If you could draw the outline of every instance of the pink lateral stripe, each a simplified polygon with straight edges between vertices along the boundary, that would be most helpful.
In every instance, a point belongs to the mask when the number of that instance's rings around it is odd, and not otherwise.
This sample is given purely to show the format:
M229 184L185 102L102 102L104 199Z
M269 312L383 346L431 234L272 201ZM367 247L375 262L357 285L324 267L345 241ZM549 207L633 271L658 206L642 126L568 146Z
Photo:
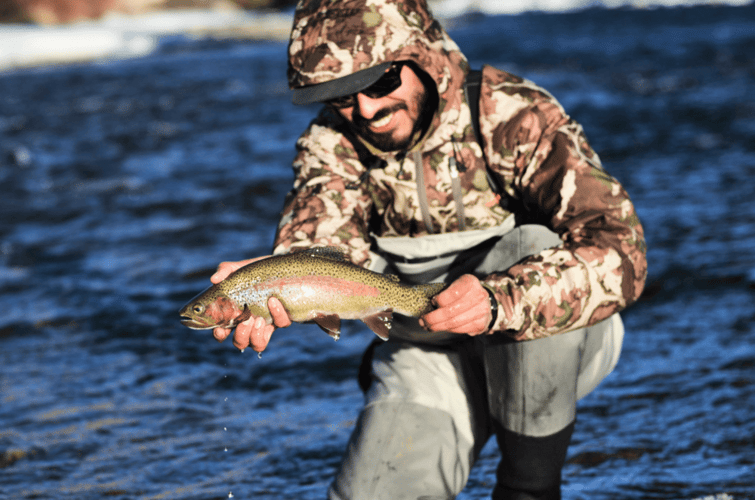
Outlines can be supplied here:
M270 280L260 284L268 287L282 289L286 287L297 287L306 286L320 289L325 292L336 293L346 296L368 296L375 297L380 296L381 292L378 288L356 281L328 276L302 276L300 277L293 277L281 278Z

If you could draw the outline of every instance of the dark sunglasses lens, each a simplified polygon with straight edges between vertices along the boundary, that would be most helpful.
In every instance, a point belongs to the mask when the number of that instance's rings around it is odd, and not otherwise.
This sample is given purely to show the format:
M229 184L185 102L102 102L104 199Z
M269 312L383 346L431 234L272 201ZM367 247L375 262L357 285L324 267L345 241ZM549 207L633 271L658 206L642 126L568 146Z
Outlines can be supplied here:
M394 64L385 74L368 88L359 92L371 98L378 98L383 97L391 93L401 86L401 78L400 76L402 64ZM326 102L330 105L336 108L345 108L354 106L356 103L356 94L352 94L345 96L332 99Z
M362 92L370 98L377 98L386 96L401 86L401 79L400 75L401 69L401 65L396 64L391 67L379 80Z

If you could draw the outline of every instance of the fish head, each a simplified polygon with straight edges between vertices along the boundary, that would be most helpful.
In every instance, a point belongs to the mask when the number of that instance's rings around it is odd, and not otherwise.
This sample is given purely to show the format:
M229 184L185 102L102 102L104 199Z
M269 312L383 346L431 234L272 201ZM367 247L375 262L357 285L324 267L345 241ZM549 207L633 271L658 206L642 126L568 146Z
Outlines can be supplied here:
M199 330L221 328L233 328L245 314L247 308L241 308L221 291L217 287L213 286L199 294L180 309L181 323L189 328Z

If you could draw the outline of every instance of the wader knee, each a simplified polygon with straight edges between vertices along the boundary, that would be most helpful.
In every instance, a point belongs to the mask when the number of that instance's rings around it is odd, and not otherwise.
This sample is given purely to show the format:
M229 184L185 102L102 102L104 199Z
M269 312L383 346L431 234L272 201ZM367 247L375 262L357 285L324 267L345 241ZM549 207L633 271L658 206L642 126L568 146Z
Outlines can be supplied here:
M565 428L551 436L534 437L518 434L502 428L495 429L502 457L497 470L497 483L492 496L492 500L561 500L561 473L574 426L574 421Z

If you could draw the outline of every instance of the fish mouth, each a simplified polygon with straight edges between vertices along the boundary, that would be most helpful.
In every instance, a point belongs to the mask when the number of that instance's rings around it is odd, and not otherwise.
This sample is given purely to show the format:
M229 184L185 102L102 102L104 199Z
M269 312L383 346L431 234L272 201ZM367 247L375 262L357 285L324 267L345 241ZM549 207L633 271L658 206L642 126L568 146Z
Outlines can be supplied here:
M214 326L190 317L188 316L182 316L181 323L185 326L191 329L200 330L212 329Z

